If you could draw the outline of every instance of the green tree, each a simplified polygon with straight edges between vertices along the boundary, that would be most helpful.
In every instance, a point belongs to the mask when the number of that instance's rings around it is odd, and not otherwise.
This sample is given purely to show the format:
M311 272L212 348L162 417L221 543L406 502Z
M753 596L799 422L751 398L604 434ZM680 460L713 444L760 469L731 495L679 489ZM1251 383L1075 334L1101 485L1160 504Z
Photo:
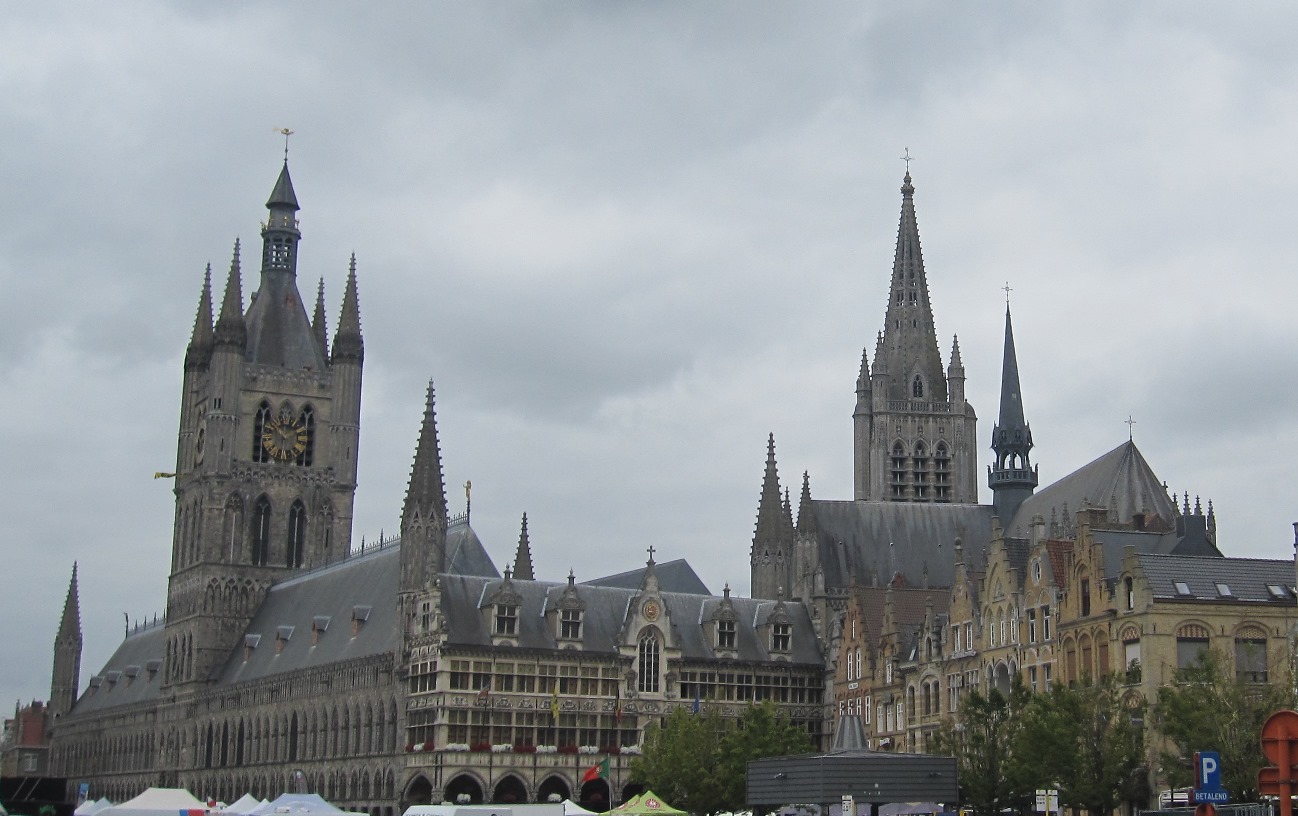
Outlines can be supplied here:
M1096 681L1088 679L1072 685L1055 685L1049 692L1033 696L1026 710L1017 748L1019 755L1033 759L1026 769L1033 787L1058 787L1061 803L1094 814L1107 814L1123 803L1145 804L1149 795L1145 757L1144 716L1146 704L1138 694L1125 695L1113 675Z
M651 725L646 731L643 755L631 762L631 778L657 793L673 806L700 815L745 809L747 762L753 759L809 752L812 746L806 731L794 725L769 701L748 707L738 721L728 721L713 709L695 716L684 709L676 709L659 725Z
M1230 675L1225 659L1219 653L1204 651L1194 665L1179 671L1177 684L1160 688L1154 710L1155 720L1165 742L1160 754L1162 768L1171 787L1190 787L1193 783L1192 755L1198 751L1218 751L1222 760L1222 782L1234 801L1257 801L1256 779L1259 769L1269 764L1260 748L1260 727L1273 712L1298 705L1298 700L1289 682L1274 684L1244 682Z
M972 807L977 816L993 816L1003 809L1019 805L1031 790L1023 764L1017 760L1015 751L1022 722L1022 713L1029 698L1020 681L1016 682L1007 697L994 688L985 695L975 689L962 699L957 716L946 721L934 737L932 752L955 757L961 786L962 804Z

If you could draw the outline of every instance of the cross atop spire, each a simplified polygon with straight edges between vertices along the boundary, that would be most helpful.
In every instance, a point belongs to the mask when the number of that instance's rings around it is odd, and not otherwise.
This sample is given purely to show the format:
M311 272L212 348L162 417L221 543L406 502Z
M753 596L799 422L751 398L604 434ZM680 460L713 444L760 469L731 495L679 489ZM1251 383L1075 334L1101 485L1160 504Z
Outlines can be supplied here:
M906 146L904 156L900 158L905 162L906 172L906 176L909 177L909 163L915 159L909 155L909 150Z
M1129 425L1129 441L1133 441L1133 426L1138 423L1136 422L1129 413L1128 419L1124 422Z

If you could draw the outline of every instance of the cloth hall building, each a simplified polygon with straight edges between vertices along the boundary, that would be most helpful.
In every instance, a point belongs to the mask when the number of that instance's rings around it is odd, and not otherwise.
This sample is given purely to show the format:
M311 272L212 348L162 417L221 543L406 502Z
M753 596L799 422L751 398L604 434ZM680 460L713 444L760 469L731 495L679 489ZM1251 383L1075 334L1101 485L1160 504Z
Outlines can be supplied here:
M856 380L852 427L855 487L850 500L814 499L805 474L797 510L779 481L771 436L750 552L751 598L712 594L685 561L668 561L600 579L535 577L525 515L512 562L500 570L464 514L449 511L432 385L428 390L397 537L360 548L351 545L365 355L355 257L348 268L337 329L327 336L323 281L310 312L298 286L299 208L286 162L268 200L255 292L246 305L239 243L218 297L208 270L184 361L175 481L176 510L165 619L134 629L82 688L78 577L75 566L56 640L49 705L51 773L89 786L91 796L122 800L151 785L178 786L225 800L304 788L352 810L392 816L408 804L447 801L535 802L569 797L601 811L636 791L628 769L648 726L675 708L705 706L736 718L750 702L771 701L822 748L832 743L840 713L862 717L873 748L922 750L925 730L954 709L962 689L1020 674L1040 677L1123 665L1122 632L1099 612L1129 576L1137 598L1159 598L1159 558L1223 559L1215 544L1214 517L1177 506L1130 442L1039 492L1007 307L1000 413L992 432L991 505L978 505L977 416L968 401L958 341L943 367L917 226L911 177L907 174L884 325ZM608 756L609 777L582 782L585 770ZM1271 602L1292 609L1292 593Z

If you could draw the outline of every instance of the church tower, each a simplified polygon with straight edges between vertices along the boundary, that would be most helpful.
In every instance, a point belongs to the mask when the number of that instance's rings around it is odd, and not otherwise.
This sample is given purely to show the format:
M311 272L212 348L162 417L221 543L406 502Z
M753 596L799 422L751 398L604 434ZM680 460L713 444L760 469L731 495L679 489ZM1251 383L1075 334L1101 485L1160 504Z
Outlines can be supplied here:
M863 354L854 415L854 499L870 501L973 503L977 501L976 438L976 413L965 399L963 367L957 342L953 343L950 365L943 370L922 256L913 199L914 189L907 171L902 188L902 208L884 326L877 338L873 367L869 365L868 350Z
M1037 468L1030 463L1030 454L1033 444L1030 426L1025 422L1009 304L1007 299L1005 321L1005 337L999 418L992 435L992 448L995 454L995 464L988 467L988 483L993 493L994 512L1003 526L1008 527L1019 507L1034 491L1038 484Z
M774 437L772 433L768 439L767 456L754 534L750 552L750 593L753 598L774 599L781 595L788 597L791 591L794 572L794 558L795 532L787 499L782 497L776 462Z
M191 340L185 356L175 481L176 506L167 612L164 684L175 687L203 683L223 664L272 582L346 556L349 547L356 481L363 357L354 256L350 265L332 355L326 343L322 280L311 320L298 288L298 205L286 160L266 205L259 282L246 311L243 307L240 246L237 240L215 321L210 270L205 274Z

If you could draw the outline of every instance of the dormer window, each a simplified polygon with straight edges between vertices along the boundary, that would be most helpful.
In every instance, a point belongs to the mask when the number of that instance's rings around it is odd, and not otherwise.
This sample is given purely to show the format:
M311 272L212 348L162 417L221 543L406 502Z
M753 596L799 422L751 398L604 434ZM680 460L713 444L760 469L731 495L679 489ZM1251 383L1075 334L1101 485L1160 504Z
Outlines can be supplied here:
M776 623L772 625L772 634L771 649L775 652L790 652L792 627L790 623Z
M717 621L717 649L732 650L736 648L737 628L736 620L722 620Z
M502 636L516 636L518 629L518 606L514 604L497 604L495 612L495 634Z
M560 615L560 635L561 639L577 640L581 639L582 627L582 611L579 609L562 609Z

